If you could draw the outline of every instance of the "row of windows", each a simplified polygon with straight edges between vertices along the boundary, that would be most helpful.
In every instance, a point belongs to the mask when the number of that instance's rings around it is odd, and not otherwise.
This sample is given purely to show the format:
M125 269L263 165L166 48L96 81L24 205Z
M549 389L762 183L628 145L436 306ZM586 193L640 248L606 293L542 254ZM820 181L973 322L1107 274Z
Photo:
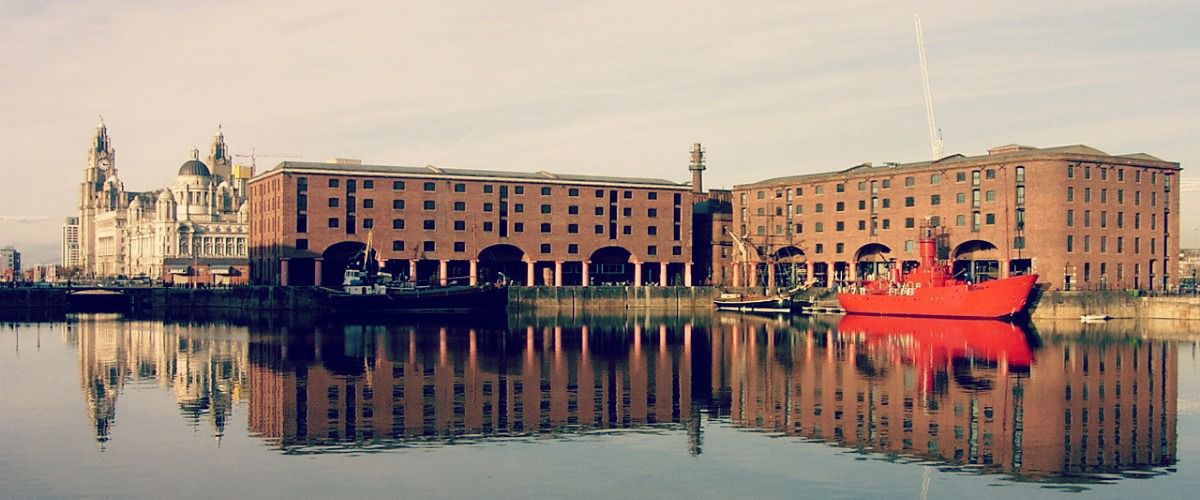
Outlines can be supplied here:
M980 230L980 224L995 225L997 219L995 213L972 212L971 217L973 230ZM804 223L798 223L790 226L779 224L774 225L774 234L779 235L783 234L793 227L796 234L804 233ZM878 229L891 229L890 219L871 219L871 231ZM967 225L968 215L960 214L956 216L956 226L963 226ZM908 229L915 228L915 218L909 217L904 220L904 227ZM825 226L823 222L815 222L812 227L815 232L824 232ZM857 230L862 231L867 229L867 220L857 220ZM835 221L835 231L845 231L845 221ZM760 225L756 227L756 235L766 235L766 226Z
M1065 270L1069 276L1075 273L1082 271L1081 276L1083 282L1090 282L1092 278L1092 263L1088 262L1084 262L1080 265L1074 266ZM1108 263L1102 262L1099 265L1099 279L1102 283L1108 280ZM1125 280L1125 271L1123 263L1116 263L1115 279L1119 282ZM1138 280L1141 274L1141 267L1140 263L1134 263L1133 268L1133 275L1134 280ZM1155 272L1155 260L1149 261L1149 268L1152 280ZM1064 395L1067 400L1072 399L1069 385ZM1083 393L1085 401L1087 398L1087 391L1086 386ZM1133 384L1135 396L1137 392L1137 383ZM1118 382L1117 389L1117 395L1120 396L1120 386ZM1101 399L1103 397L1103 384L1100 388ZM1135 368L1137 358L1135 356ZM1163 265L1167 265L1166 260ZM1148 284L1153 286L1153 282Z
M1093 192L1091 187L1084 187L1082 199L1084 203L1091 203L1093 200ZM1102 187L1099 191L1099 203L1108 203L1108 189ZM1067 186L1066 199L1069 203L1075 201L1075 188L1071 186ZM1116 191L1116 202L1119 204L1125 204L1125 192L1122 188ZM1142 202L1142 191L1134 191L1134 206L1140 206ZM1150 206L1157 206L1157 192L1150 192Z
M1015 203L1018 208L1025 205L1025 188L1022 184L1015 187ZM882 199L881 205L878 198L872 198L872 208L890 208L890 199ZM981 190L973 190L971 194L972 206L978 209L981 205L980 196ZM940 194L932 194L929 202L931 206L940 206L942 201ZM786 213L790 213L794 210L796 214L803 214L803 204L798 204L793 207L790 203ZM904 207L916 207L916 201L914 196L904 197ZM983 198L989 202L994 202L996 198L994 189L985 192ZM815 203L814 208L814 213L824 213L824 203ZM835 205L835 211L840 212L845 211L845 202L838 201ZM966 193L957 193L956 202L961 203L966 203ZM784 215L784 207L775 207L775 215L780 216ZM859 210L866 210L866 200L859 200ZM765 209L761 207L757 209L757 216L766 216ZM746 217L746 208L743 207L741 216L744 223Z
M1083 227L1088 228L1092 227L1093 212L1090 210L1084 210L1082 223ZM1068 209L1066 216L1066 227L1075 227L1076 222L1075 209ZM1098 223L1100 228L1107 228L1109 219L1107 211L1099 211L1099 218ZM1124 212L1116 212L1115 222L1116 228L1125 228L1125 223ZM1134 229L1141 229L1142 213L1134 213L1133 226ZM1157 226L1157 214L1150 214L1150 229L1155 230Z
M407 207L404 199L396 199L392 201L392 210L403 210ZM431 211L436 209L436 200L423 200L421 209ZM463 201L454 201L452 210L462 212L467 210L467 204ZM331 197L327 202L329 208L338 208L341 203L341 198ZM495 206L494 202L483 202L482 211L487 213L494 212ZM553 207L549 204L541 204L539 213L548 214L553 213ZM646 216L650 218L658 218L658 208L646 208ZM362 199L362 208L367 209L374 208L374 199ZM567 207L568 215L579 215L579 205L571 205ZM521 203L515 203L512 210L516 213L525 213L525 205ZM298 208L307 208L307 198L304 194L298 200ZM633 217L632 207L624 207L622 211L624 217ZM597 205L594 209L595 216L603 216L605 208Z
M437 192L437 182L425 180L422 184L422 190L426 192ZM405 180L392 181L392 189L396 191L406 191L407 184ZM466 192L466 183L454 183L452 187L453 191L460 193ZM328 188L338 188L341 184L341 179L332 178L328 180ZM567 196L576 197L580 196L580 188L566 188ZM544 186L539 189L542 196L551 196L553 192L553 187ZM362 189L375 189L374 180L362 180ZM491 184L483 184L483 194L494 194L495 186ZM525 186L517 185L513 187L513 195L525 195ZM647 200L658 200L658 191L647 191ZM621 196L625 199L633 199L633 191L624 189ZM347 188L352 192L354 191L355 179L347 179ZM597 188L594 192L596 198L604 198L605 190ZM299 177L297 183L307 189L307 178ZM679 203L682 198L682 193L675 193L675 202Z
M1116 170L1116 180L1119 182L1125 182L1125 168L1095 166L1101 181L1107 181L1111 170ZM1082 165L1083 180L1090 180L1094 177L1092 173L1093 169L1091 165ZM1068 178L1072 179L1076 178L1078 166L1074 164L1068 164L1066 173ZM1134 183L1141 183L1143 179L1143 173L1144 169L1134 169ZM1151 170L1150 184L1158 184L1159 177L1158 172ZM1164 186L1164 190L1170 190L1170 176L1164 174L1163 178Z
M882 179L878 181L872 180L861 180L857 182L857 189L861 192L869 190L873 194L878 193L878 189L891 189L891 179ZM981 186L981 179L995 180L997 176L995 168L994 169L976 170L969 173L972 186ZM791 199L793 195L798 196L804 196L804 187L775 189L775 197ZM1021 183L1025 182L1025 167L1018 165L1015 169L1016 182ZM955 183L967 183L968 171L955 172ZM940 184L942 180L942 173L932 173L929 178L929 185L935 185ZM914 187L916 183L916 176L905 176L904 181L904 187ZM812 185L812 194L819 195L824 193L824 185ZM844 193L846 189L846 183L835 183L834 188L836 193ZM760 189L756 194L756 199L766 199L766 191ZM742 204L746 203L746 193L741 193Z
M1107 253L1109 248L1109 240L1108 236L1100 236L1097 241L1098 245L1097 249L1101 253ZM1084 235L1081 239L1081 252L1092 252L1092 238L1088 235ZM1115 249L1115 253L1122 254L1125 249L1125 237L1118 236L1114 238ZM1074 252L1076 249L1076 240L1075 235L1066 235L1066 252ZM1140 254L1142 246L1142 239L1136 236L1133 240L1133 254ZM1155 254L1157 247L1155 238L1149 238L1149 254Z

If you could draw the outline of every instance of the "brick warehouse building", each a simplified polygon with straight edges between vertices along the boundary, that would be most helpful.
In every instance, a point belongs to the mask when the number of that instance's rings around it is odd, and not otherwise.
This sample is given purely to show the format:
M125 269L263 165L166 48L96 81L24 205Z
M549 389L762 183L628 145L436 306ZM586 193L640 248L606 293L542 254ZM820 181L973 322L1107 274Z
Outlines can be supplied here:
M339 286L343 270L362 253L370 233L375 262L394 276L423 283L474 283L496 280L502 272L510 281L526 285L651 284L688 284L692 283L692 187L685 183L651 179L421 167L365 165L355 160L337 160L325 163L284 162L250 181L250 253L252 281L258 284ZM695 180L702 169L692 171Z
M990 149L986 155L968 157L956 154L935 161L903 164L864 164L838 172L776 178L734 187L734 222L743 238L733 265L733 285L804 282L821 285L867 278L897 264L908 270L916 264L917 227L926 216L945 230L939 245L940 257L953 260L957 275L975 281L1033 272L1053 289L1168 289L1178 284L1179 226L1179 164L1145 154L1113 155L1082 145L1047 148L1010 145Z

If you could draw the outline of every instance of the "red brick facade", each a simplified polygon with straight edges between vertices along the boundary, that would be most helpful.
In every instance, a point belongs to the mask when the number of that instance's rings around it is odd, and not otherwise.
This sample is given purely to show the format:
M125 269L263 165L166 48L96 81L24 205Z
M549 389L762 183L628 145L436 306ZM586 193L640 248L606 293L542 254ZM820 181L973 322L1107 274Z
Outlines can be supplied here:
M397 277L428 283L474 283L498 279L501 274L516 283L546 285L581 285L607 283L683 284L692 282L692 196L688 185L663 180L447 169L361 165L355 164L285 162L251 181L250 254L253 282L264 284L340 284L342 270L359 255L371 234L375 262Z
M1172 289L1178 284L1179 226L1179 165L1144 154L1113 156L1083 145L1044 149L1006 145L974 158L955 155L934 162L858 166L839 172L772 179L734 187L734 229L745 236L747 256L734 265L734 285L765 284L770 278L783 285L796 281L824 284L864 279L890 265L914 265L916 258L916 228L924 217L934 217L945 230L944 257L954 260L961 278L980 280L1033 272L1053 289Z

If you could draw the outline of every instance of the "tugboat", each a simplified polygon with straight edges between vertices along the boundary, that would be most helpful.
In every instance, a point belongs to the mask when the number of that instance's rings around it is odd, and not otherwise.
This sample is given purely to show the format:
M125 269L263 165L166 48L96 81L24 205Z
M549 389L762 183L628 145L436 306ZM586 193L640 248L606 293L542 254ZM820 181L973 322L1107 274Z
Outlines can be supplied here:
M362 253L362 265L357 269L352 264L344 271L342 290L325 289L325 304L334 314L373 313L385 314L394 313L429 313L440 314L463 313L504 313L508 300L507 280L502 279L496 283L479 286L420 286L410 282L395 282L390 274L381 272L371 273L368 265L371 253L371 236L369 232L367 247Z
M1004 318L1016 315L1025 310L1030 292L1037 280L1036 274L972 283L955 279L947 263L936 258L935 226L927 219L920 228L919 252L920 258L918 267L903 275L894 267L886 279L871 280L840 289L837 298L842 308L849 314L913 316L959 318Z

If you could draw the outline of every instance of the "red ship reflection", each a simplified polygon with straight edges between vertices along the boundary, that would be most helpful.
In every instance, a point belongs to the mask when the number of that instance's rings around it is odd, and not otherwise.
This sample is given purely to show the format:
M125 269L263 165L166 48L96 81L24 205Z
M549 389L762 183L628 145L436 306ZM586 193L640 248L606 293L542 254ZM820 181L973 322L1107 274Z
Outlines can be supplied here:
M955 360L966 359L996 363L1003 372L1011 368L1026 372L1035 360L1023 328L1018 325L994 320L977 320L922 318L893 318L869 316L847 315L839 321L837 329L842 336L860 335L868 349L883 349L905 364L921 367L923 380L929 377L929 368L945 365Z

